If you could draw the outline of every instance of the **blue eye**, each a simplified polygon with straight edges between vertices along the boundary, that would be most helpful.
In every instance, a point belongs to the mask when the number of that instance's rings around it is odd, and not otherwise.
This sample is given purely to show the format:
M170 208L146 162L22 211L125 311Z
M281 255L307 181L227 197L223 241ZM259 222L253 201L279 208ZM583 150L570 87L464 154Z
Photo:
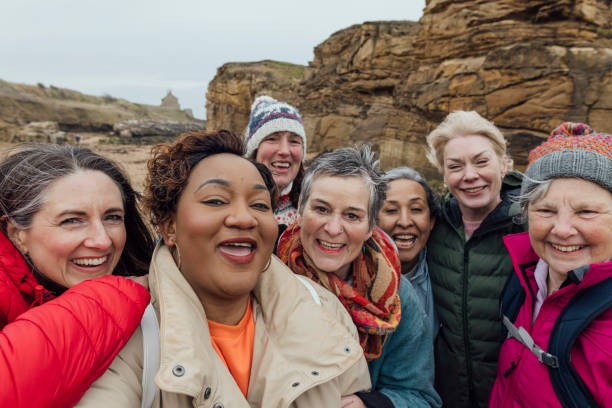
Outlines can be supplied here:
M123 215L117 214L111 214L107 216L106 219L112 221L123 222L124 218Z

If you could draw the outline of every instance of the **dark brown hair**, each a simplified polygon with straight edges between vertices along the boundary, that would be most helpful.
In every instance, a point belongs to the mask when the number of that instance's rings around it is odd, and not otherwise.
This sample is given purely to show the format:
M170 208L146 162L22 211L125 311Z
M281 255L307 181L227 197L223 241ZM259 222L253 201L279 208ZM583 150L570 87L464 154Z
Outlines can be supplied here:
M176 210L179 199L187 183L192 170L203 159L218 154L232 154L242 157L245 152L242 140L229 130L220 130L218 131L194 131L181 134L175 142L158 144L152 148L151 157L147 164L148 172L145 185L144 204L150 212L152 225L158 226L169 218ZM276 209L277 189L271 174L265 166L246 159L253 164L262 177L271 197L272 209Z

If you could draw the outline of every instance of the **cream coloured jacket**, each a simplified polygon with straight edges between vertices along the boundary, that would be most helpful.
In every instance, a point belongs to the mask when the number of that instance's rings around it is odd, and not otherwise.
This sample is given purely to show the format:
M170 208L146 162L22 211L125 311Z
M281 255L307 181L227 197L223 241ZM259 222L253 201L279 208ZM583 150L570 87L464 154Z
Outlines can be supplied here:
M265 408L282 407L340 407L340 397L371 388L367 365L357 338L357 333L350 317L335 296L317 284L311 283L319 297L320 305L293 273L273 255L269 268L262 273L253 292L253 309L255 324L254 350L248 392L246 400L230 373L212 347L205 312L196 294L178 269L167 247L161 243L154 252L149 277L152 302L160 323L160 367L154 380L160 389L155 398L153 407L205 407L220 408L261 407ZM141 383L143 360L142 331L138 329L104 375L95 382L79 403L77 407L141 407L142 384Z

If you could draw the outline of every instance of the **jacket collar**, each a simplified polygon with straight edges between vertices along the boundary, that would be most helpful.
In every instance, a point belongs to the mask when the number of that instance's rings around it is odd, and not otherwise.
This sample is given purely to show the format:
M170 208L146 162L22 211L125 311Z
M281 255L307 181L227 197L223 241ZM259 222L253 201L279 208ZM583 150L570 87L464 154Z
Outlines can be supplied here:
M38 291L40 296L40 303L53 299L50 292L40 286L38 281L21 253L17 250L13 244L4 233L0 230L0 269L5 273L9 280L17 288L28 305L35 301L36 293L35 288L39 287Z
M261 275L253 291L254 299L254 314L256 329L251 379L256 378L258 383L249 383L249 400L262 401L263 396L274 394L289 401L307 389L337 376L357 362L362 355L360 345L338 322L337 318L329 314L318 305L307 289L280 260L273 255L271 265ZM225 365L218 357L212 346L205 312L196 294L177 268L168 248L160 242L154 252L150 268L150 285L152 301L160 320L160 367L155 380L159 387L165 391L186 394L199 399L207 387L212 389L211 401L222 396L226 406L243 406L245 401ZM181 366L184 370L181 376L176 375L176 366ZM313 313L314 308L320 308L321 313ZM310 375L316 371L317 376Z

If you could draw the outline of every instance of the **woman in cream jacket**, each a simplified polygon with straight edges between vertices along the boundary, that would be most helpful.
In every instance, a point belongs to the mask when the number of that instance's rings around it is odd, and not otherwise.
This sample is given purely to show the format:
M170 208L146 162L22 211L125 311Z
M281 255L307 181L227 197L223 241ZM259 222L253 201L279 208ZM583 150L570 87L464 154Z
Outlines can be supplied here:
M352 321L336 297L319 286L296 277L276 258L271 255L277 231L273 213L274 182L267 170L244 159L241 140L229 132L221 131L212 133L194 132L185 134L174 143L157 146L150 161L146 199L153 221L164 237L154 252L149 275L152 303L160 324L160 364L154 379L159 391L154 395L153 407L340 407L340 397L371 388L366 364ZM138 330L104 375L96 382L80 402L79 407L138 407L142 405L143 347L142 331Z

